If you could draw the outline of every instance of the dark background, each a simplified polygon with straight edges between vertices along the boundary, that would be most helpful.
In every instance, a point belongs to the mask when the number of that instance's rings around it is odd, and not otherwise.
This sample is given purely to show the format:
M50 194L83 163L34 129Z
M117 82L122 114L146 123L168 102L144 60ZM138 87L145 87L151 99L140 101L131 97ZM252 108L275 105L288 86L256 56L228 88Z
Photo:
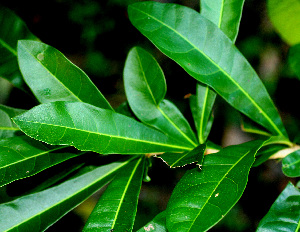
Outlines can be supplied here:
M150 52L157 58L165 73L168 88L167 98L173 101L193 124L187 100L184 96L195 91L195 80L176 64L163 55L132 26L127 16L127 4L136 1L124 0L83 0L21 1L11 0L9 1L0 1L1 4L11 9L24 20L31 31L42 41L56 48L66 55L69 59L85 71L114 107L116 107L126 100L123 87L122 74L125 61L128 51L134 46L141 46ZM239 34L237 39L236 45L254 67L265 84L280 112L292 139L299 129L299 111L295 105L295 99L298 99L299 81L292 77L286 62L289 46L283 42L274 29L268 18L265 1L257 0L246 0ZM268 161L264 164L251 170L246 190L240 201L222 221L210 231L254 231L260 221L289 180L282 175L281 164L274 161ZM135 228L138 229L150 220L159 212L165 209L167 202L174 187L186 169L194 167L190 166L180 169L169 169L160 159L154 159L152 168L149 173L152 181L143 185L141 192ZM254 138L240 131L240 116L219 97L214 110L215 120L209 139L216 143L224 146L243 142ZM48 231L80 231L99 197L99 192L51 227ZM18 89L13 88L4 104L15 107L28 109L38 104ZM179 1L159 1L163 2L172 2L187 6L199 11L199 2L195 0L183 0Z

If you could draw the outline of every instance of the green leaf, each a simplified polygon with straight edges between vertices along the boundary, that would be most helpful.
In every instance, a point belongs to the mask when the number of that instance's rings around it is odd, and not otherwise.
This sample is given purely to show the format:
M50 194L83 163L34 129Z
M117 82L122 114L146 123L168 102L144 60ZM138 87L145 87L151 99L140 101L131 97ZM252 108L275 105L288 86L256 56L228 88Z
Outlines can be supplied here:
M256 167L260 165L266 161L273 155L277 152L281 150L286 148L286 146L280 145L275 145L277 144L270 146L261 148L258 152L256 156L256 158L254 164L253 163L252 167Z
M204 156L204 153L206 149L206 144L201 144L192 150L188 152L182 153L165 153L159 156L157 156L161 159L172 168L180 167L193 163L198 163L196 164L201 167Z
M14 108L5 106L4 105L0 105L0 139L5 138L12 137L16 135L20 131L19 129L11 119L12 118L24 112L25 112L25 110L19 109Z
M166 211L164 211L156 215L156 216L153 220L148 223L143 227L138 230L137 232L145 232L149 231L154 232L167 232L166 223Z
M20 127L23 132L32 137L50 144L57 145L71 145L81 150L95 151L101 154L135 154L165 152L181 152L187 150L191 150L191 148L177 141L154 129L148 127L129 117L116 113L112 111L95 107L86 103L76 102L52 102L35 107L23 114L14 118L14 122Z
M125 162L116 162L93 169L72 178L54 187L52 187L43 191L24 196L12 201L0 205L0 209L1 215L5 215L5 220L0 220L0 231L23 231L38 232L46 230L51 225L61 218L64 215L95 192L110 180L117 171L130 161Z
M103 108L112 110L111 106L85 73L67 59L64 55L54 48L41 42L22 40L18 42L18 59L20 68L26 82L33 92L38 100L42 103L46 103L56 101L75 101L84 102Z
M245 117L242 117L242 121L241 128L244 132L258 134L266 136L272 136L272 135L264 130L264 128L261 128L261 126L252 121Z
M114 179L109 185L101 197L89 218L83 230L84 232L87 231L107 232L108 231L132 231L137 208L139 192L141 187L144 169L145 157L143 156L138 159L132 161L125 166L120 170L119 170Z
M0 76L6 79L15 86L22 89L24 81L21 74L19 70L17 59L17 41L20 39L37 39L28 29L22 20L11 11L5 8L0 6Z
M199 81L211 87L231 105L249 117L275 134L288 136L287 135L279 115L269 95L261 81L254 70L244 57L237 49L226 35L215 25L192 9L174 4L165 4L153 2L144 2L134 4L129 6L129 17L134 26L139 30L147 37L165 54L175 61L181 66L192 76Z
M299 0L268 0L267 3L268 13L271 21L275 28L279 33L285 42L291 45L295 44L300 43L300 4Z
M141 48L135 47L129 53L125 64L124 75L124 82L126 94L129 104L133 112L141 121L162 131L166 134L179 140L187 141L185 142L194 148L197 144L195 136L188 122L174 104L164 99L166 92L166 81L163 72L155 59L147 52Z
M201 0L201 14L212 22L220 28L234 43L238 34L240 22L242 14L243 5L245 0L217 0L213 1L209 0Z
M279 196L271 207L269 211L266 215L261 221L257 229L257 232L266 232L264 231L272 232L272 231L276 232L280 231L291 232L295 232L299 231L300 225L300 190L293 186L290 182L287 186Z
M288 60L288 62L291 68L298 78L299 80L300 78L300 44L297 44L293 46L289 49Z
M226 215L229 210L233 207L241 196L246 186L249 171L251 166L254 161L254 157L257 151L264 142L258 140L238 145L230 146L225 148L218 153L212 154L205 156L201 172L198 168L186 172L186 173L176 186L172 194L167 207L167 215L166 219L168 231L176 231L180 232L187 231L206 231L214 225Z
M299 177L300 175L300 150L298 150L294 152L285 157L282 161L282 169L284 174L289 177Z
M197 84L196 87L196 96L191 96L190 99L190 105L192 114L198 134L198 139L200 144L201 144L205 143L210 132L212 125L213 121L212 110L216 97L216 93L208 87L201 84Z
M0 186L2 186L19 179L31 176L41 171L78 155L79 154L66 153L68 152L60 153L56 152L66 147L49 146L26 136L18 136L14 137L0 140Z

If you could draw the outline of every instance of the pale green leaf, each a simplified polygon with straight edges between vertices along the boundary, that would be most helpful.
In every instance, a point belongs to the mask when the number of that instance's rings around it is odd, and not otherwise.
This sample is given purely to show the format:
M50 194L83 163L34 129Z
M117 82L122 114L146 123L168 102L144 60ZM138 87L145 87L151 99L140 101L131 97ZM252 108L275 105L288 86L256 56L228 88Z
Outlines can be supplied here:
M80 150L97 152L101 154L135 154L165 152L180 152L192 149L181 142L169 137L162 133L126 116L116 113L112 111L95 107L86 103L76 102L52 102L35 107L23 114L14 118L14 122L19 126L24 133L34 138L53 145L72 145Z
M300 177L300 150L298 150L294 152L285 157L282 161L282 169L284 174L289 177Z

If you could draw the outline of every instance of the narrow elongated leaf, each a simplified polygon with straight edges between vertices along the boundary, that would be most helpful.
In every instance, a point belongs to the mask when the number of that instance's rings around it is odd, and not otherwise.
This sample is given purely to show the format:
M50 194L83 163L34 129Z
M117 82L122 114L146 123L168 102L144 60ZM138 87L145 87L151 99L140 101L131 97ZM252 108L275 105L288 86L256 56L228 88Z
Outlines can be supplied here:
M204 157L204 153L206 148L206 144L201 144L192 150L188 152L182 153L166 153L159 156L162 160L172 168L185 166L185 165L193 163L197 163L197 165L201 166Z
M5 8L0 6L0 76L6 79L15 86L22 89L24 81L21 74L19 70L17 59L17 41L20 39L37 39L28 29L22 20L11 11Z
M201 171L197 168L187 172L176 186L173 192L167 207L167 215L166 220L168 231L176 231L180 232L187 231L206 231L223 218L228 211L232 208L241 196L245 188L247 182L249 170L254 160L254 156L263 143L262 141L253 141L246 143L228 147L215 154L211 154L205 157Z
M101 154L134 154L179 151L190 150L191 148L177 141L154 129L148 127L143 124L138 122L131 118L114 112L110 110L102 109L85 103L77 102L52 102L35 107L23 114L14 118L14 122L20 127L23 132L32 137L50 144L57 145L71 145L81 150L95 151Z
M200 144L202 144L206 141L211 129L213 121L212 113L212 109L216 98L216 93L207 86L205 86L201 84L197 84L196 89L196 96L191 96L190 99L190 105L192 114L198 134L198 139Z
M256 167L260 165L266 161L273 155L277 152L281 150L286 148L286 146L280 145L271 145L273 146L264 147L260 149L256 156L256 158L254 164L253 163L252 167Z
M300 43L299 43L290 48L288 58L288 62L291 68L294 72L298 78L299 80L300 78Z
M56 101L74 101L85 102L106 109L112 109L108 102L84 72L68 60L64 55L54 48L41 42L22 40L18 42L18 59L20 68L26 82L33 92L38 100L42 103L46 103Z
M300 175L300 150L298 150L294 152L285 157L282 161L282 169L284 174L289 177L299 177Z
M193 146L197 145L196 138L188 122L174 104L167 100L163 100L166 93L166 84L164 74L156 60L147 52L141 48L135 47L129 53L125 64L124 75L124 82L126 94L130 107L138 118L143 122L151 126L158 128L166 134L179 140L185 141Z
M264 128L261 128L260 125L257 124L245 117L242 117L242 121L241 128L244 132L258 134L266 136L272 136L272 135L264 130Z
M147 37L165 54L175 61L181 66L193 77L203 83L211 87L231 105L249 117L275 134L288 136L287 135L279 115L270 97L261 81L254 70L244 57L237 49L226 35L214 24L193 10L186 7L173 4L165 4L153 2L142 2L133 4L129 6L129 17L134 26L143 34Z
M14 108L5 106L4 105L0 105L0 139L5 138L12 137L16 135L20 130L19 129L14 123L11 119L12 118L24 112L25 112L25 110L19 109Z
M137 209L138 198L142 182L143 175L144 171L144 165L145 161L144 156L132 161L121 169L117 174L113 181L109 185L100 199L89 218L87 223L82 231L94 231L98 232L117 231L132 231L135 217Z
M274 26L284 40L291 45L295 44L300 43L300 13L299 15L300 9L300 2L297 0L267 0L268 13L271 21Z
M21 197L13 201L5 203L0 205L0 209L1 215L5 215L5 220L0 220L0 231L23 231L38 232L46 230L51 225L76 206L100 188L110 180L111 180L117 171L130 161L125 162L117 162L102 166L79 175L68 180L56 186L37 193L32 194Z
M148 223L143 227L138 230L137 232L149 232L147 231L156 232L167 232L166 223L166 211L164 211L156 215L156 216L153 220Z
M62 149L66 147L49 146L26 136L19 136L0 140L0 186L2 186L16 180L27 177L31 176L45 169L79 155L66 152L62 153L57 153L57 151Z
M279 196L271 207L269 211L265 217L261 221L257 229L257 232L266 232L264 231L273 232L283 231L288 232L295 232L299 231L300 225L300 190L294 186L290 182L287 186Z
M239 29L240 22L242 14L243 4L244 6L244 0L217 0L213 1L207 0L201 0L201 14L208 19L218 26L234 43L236 39Z

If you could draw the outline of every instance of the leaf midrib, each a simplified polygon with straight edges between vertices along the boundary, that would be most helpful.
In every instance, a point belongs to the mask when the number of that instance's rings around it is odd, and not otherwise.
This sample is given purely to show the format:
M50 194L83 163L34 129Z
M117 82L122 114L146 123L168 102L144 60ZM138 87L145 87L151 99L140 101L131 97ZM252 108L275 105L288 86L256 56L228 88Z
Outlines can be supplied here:
M143 14L144 14L161 24L172 31L184 40L189 44L197 51L203 55L205 57L215 66L226 76L228 77L228 79L232 81L240 90L252 103L258 110L266 119L269 123L276 131L279 135L283 135L283 134L279 129L273 122L271 119L263 110L238 83L226 72L219 66L209 57L204 53L197 47L193 44L185 37L179 33L179 32L163 22L155 18L151 15L145 12L138 9L131 5L131 7L140 12Z
M17 57L17 51L14 49L9 45L2 39L0 39L0 44L4 45L2 46L4 47L15 56Z
M189 147L184 147L175 145L160 143L152 141L143 140L132 138L125 137L121 136L112 135L100 133L101 132L88 131L81 129L75 128L59 125L43 123L40 122L26 121L19 120L20 122L37 124L49 126L58 127L72 130L79 131L87 133L94 134L101 136L108 136L106 137L121 139L134 141L151 144L155 145L168 147L172 148L176 148L186 150L191 150L191 148Z

